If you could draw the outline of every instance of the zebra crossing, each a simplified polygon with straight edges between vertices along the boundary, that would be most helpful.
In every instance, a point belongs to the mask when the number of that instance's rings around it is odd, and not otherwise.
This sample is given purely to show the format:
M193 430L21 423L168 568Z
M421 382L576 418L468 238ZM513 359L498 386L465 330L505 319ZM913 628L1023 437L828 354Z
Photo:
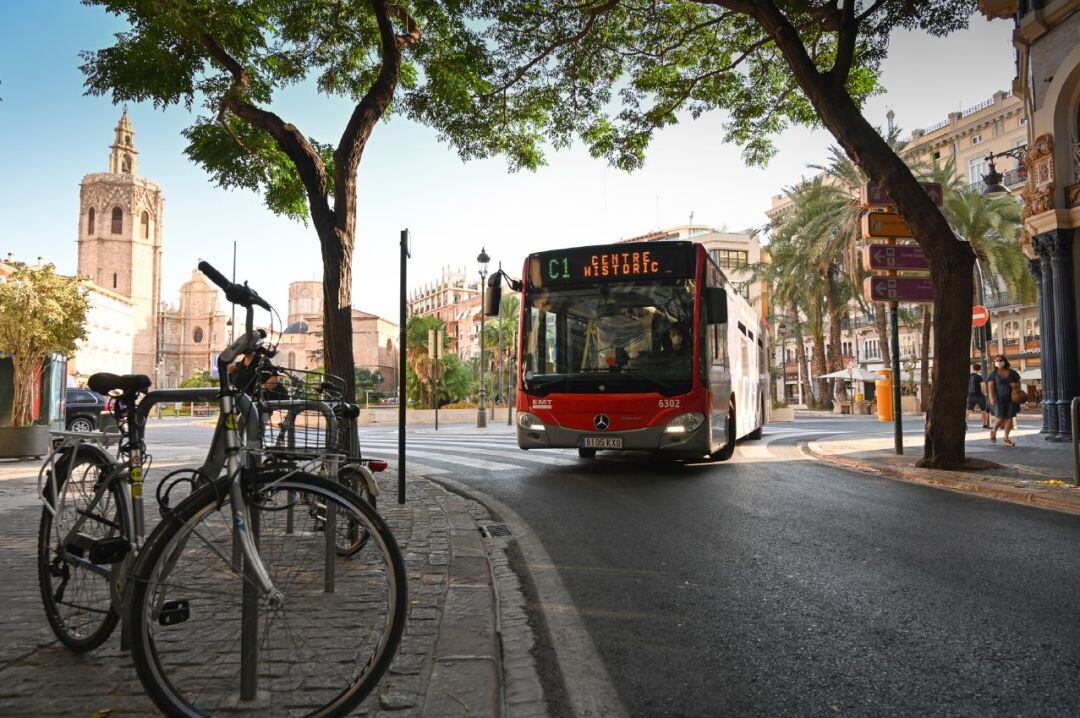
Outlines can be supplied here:
M464 467L496 472L529 471L539 472L547 469L587 465L571 449L535 450L524 451L517 447L514 435L503 431L484 433L457 428L441 432L408 433L406 447L407 473L416 475L431 476L460 473ZM737 456L743 460L754 461L774 461L787 460L787 456L772 452L769 446L773 441L810 434L831 433L835 432L807 431L784 427L770 430L765 442L741 442L737 449ZM360 430L360 442L365 455L385 460L396 470L398 443L395 429L381 428Z

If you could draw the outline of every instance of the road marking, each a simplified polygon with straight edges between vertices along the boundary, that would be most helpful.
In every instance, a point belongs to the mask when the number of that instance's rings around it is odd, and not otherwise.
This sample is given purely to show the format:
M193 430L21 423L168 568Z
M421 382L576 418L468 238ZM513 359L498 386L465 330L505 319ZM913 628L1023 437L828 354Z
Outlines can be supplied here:
M517 470L524 468L520 466L505 463L488 461L481 459L471 457L467 459L447 456L441 453L437 453L428 451L419 451L406 448L406 454L407 464L410 457L417 457L423 459L431 459L447 463L494 471Z
M415 446L421 449L430 449L445 452L453 452L474 454L479 451L485 456L492 455L527 462L548 465L559 466L576 465L581 463L575 459L552 456L543 456L520 450L513 452L490 448L490 445L473 444L468 446L463 446L459 444L427 442L411 442L406 448L407 455L412 452L411 446ZM377 442L369 441L367 445L379 448L393 448L397 446L388 442ZM469 465L478 466L474 460Z
M420 476L429 476L447 474L452 473L448 470L434 467L420 463L411 461L407 455L406 466L406 474L414 474ZM387 460L388 466L393 468L396 472L397 466L396 458Z

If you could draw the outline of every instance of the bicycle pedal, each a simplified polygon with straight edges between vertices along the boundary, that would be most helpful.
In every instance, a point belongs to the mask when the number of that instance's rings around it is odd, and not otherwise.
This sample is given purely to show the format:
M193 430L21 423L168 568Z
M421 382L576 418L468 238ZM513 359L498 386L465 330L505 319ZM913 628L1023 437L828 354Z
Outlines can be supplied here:
M190 617L190 613L189 604L187 599L178 599L164 602L158 617L158 622L164 626L172 626L187 621Z
M89 559L93 564L103 565L115 563L122 561L130 550L131 546L126 538L120 536L100 539L94 542L89 551Z

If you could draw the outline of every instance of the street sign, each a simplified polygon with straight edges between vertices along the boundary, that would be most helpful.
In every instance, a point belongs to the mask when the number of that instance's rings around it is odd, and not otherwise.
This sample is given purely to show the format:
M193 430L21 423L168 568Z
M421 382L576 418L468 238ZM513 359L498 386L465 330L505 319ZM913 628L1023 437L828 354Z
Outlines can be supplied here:
M989 317L989 311L985 306L979 305L974 305L972 312L972 328L978 328L987 324Z
M871 181L866 183L862 188L860 197L863 208L876 207L891 207L895 205L890 196L876 183ZM924 191L936 206L941 207L943 203L943 193L941 185L937 183L919 183Z
M897 214L883 211L871 211L864 214L862 218L862 233L864 238L909 238L913 237L912 230L904 220Z
M929 303L933 301L933 292L931 280L927 277L901 277L875 276L864 279L864 295L869 301L880 302Z
M893 245L876 244L863 247L863 255L864 267L874 270L928 270L928 263L925 254L920 247L913 245Z

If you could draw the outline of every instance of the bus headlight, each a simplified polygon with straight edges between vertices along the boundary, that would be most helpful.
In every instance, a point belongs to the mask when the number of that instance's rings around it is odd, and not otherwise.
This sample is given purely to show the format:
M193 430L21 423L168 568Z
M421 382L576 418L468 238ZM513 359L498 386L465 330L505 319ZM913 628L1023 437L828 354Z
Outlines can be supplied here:
M545 427L541 420L534 415L528 412L522 412L518 414L518 423L519 427L525 430L538 431L544 431Z
M686 434L695 431L704 421L704 416L700 413L687 413L679 416L668 423L664 430L664 434Z

